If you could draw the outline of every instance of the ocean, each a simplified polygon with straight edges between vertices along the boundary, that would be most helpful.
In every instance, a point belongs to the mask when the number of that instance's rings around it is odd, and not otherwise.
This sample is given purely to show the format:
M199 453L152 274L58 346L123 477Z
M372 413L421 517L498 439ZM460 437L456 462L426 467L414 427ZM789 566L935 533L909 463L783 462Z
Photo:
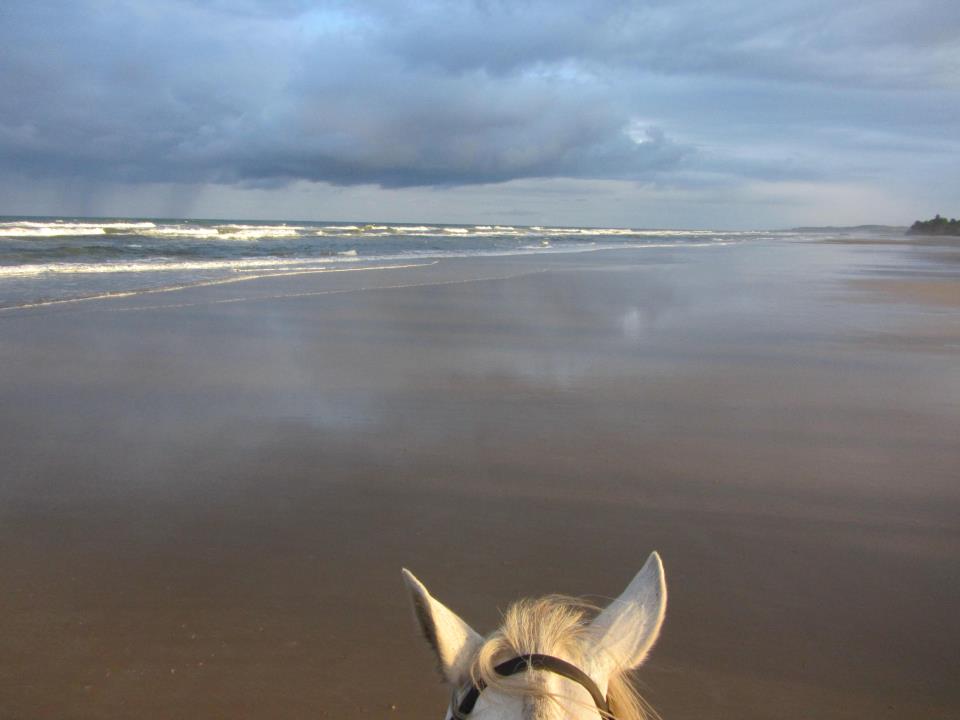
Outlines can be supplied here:
M161 291L200 284L225 283L259 276L322 271L350 265L387 265L453 257L593 251L602 249L675 246L702 247L771 238L792 233L696 230L661 230L491 225L391 224L354 222L236 222L219 220L1 217L0 222L0 309L70 302L91 298Z

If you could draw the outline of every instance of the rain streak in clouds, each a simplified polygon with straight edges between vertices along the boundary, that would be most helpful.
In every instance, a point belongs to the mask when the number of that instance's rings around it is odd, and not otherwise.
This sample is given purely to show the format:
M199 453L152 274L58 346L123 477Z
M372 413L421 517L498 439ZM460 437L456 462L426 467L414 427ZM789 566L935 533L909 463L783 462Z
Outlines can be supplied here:
M0 188L21 199L30 187L164 184L176 188L216 187L220 198L256 189L262 202L296 183L330 189L364 186L389 205L391 197L417 198L409 189L428 189L435 213L442 214L446 190L453 206L464 188L507 184L519 205L553 192L552 203L585 197L583 223L600 221L591 216L590 196L611 187L624 197L670 204L709 223L711 204L726 202L752 207L816 202L819 192L840 191L861 202L887 194L910 200L904 212L949 199L944 185L960 185L960 4L934 0L851 2L351 2L138 0L49 2L10 1L0 10ZM252 213L271 217L265 206Z

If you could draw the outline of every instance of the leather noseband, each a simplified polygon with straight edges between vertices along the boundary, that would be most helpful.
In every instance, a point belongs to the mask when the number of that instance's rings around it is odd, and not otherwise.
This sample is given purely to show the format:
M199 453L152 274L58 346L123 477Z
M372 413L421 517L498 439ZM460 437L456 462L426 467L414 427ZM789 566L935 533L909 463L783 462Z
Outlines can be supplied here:
M499 676L510 676L531 669L549 671L567 678L579 684L590 693L602 717L606 720L612 718L607 700L596 684L585 672L568 662L553 656L541 654L524 654L511 659L497 665L494 669ZM480 693L487 686L482 681L470 686L460 702L454 715L455 718L463 718L473 710Z

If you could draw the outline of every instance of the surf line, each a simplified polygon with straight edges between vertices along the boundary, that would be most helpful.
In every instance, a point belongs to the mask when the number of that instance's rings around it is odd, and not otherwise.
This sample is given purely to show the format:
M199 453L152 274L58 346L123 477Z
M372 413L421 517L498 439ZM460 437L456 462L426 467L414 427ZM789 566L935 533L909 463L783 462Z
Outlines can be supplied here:
M100 312L127 312L184 308L206 305L233 304L237 303L343 294L367 291L389 290L422 287L430 287L509 280L549 272L548 267L539 269L506 275L470 278L442 281L399 284L294 293L289 293L251 297L241 297L184 303L137 306L125 308L100 308ZM418 265L412 267L424 267L427 265ZM389 268L370 268L374 269L391 269Z
M0 313L18 310L25 310L100 300L108 300L147 295L167 293L198 288L224 285L259 279L300 275L419 268L437 265L439 260L426 263L340 268L319 267L321 268L244 275L194 283L160 288L105 293L83 297L44 301L14 306L0 307ZM207 302L150 306L144 309L168 307L179 307L224 301L209 301ZM105 308L111 311L133 310L139 308ZM236 272L257 272L252 270Z

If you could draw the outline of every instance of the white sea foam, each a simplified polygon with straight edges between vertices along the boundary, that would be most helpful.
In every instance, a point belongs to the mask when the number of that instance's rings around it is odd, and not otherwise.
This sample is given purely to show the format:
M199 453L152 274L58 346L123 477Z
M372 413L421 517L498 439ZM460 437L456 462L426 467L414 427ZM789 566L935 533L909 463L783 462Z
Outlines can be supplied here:
M249 240L255 240L265 238L273 238L296 237L300 235L299 228L294 227L233 226L218 227L218 232L220 236L228 239Z
M239 271L274 268L302 267L321 262L330 262L332 257L314 260L303 258L294 259L246 258L242 259L176 262L166 262L148 261L121 263L50 263L14 266L0 266L0 277L29 277L50 274L108 274L232 270ZM344 256L353 257L349 253L354 251L349 251Z
M651 230L620 228L590 228L534 226L526 228L503 225L449 226L415 225L335 224L316 226L273 224L227 223L218 225L186 222L159 224L151 221L111 222L77 221L40 221L22 220L0 223L0 238L39 238L69 236L92 236L118 234L126 234L160 238L177 238L247 242L277 238L295 238L305 234L314 237L328 235L362 235L366 237L382 237L412 235L440 237L464 236L477 237L500 236L566 238L593 236L638 237L698 238L717 235L715 230ZM722 232L723 237L740 236L759 236L765 234L757 231Z
M231 224L219 225L159 224L150 221L136 222L62 222L15 221L0 224L0 237L11 238L33 238L95 236L114 234L126 234L153 237L235 240L254 240L273 238L298 237L304 226Z
M54 227L38 228L15 228L5 227L0 229L0 237L15 238L35 238L65 236L83 236L106 235L104 228L85 228L63 229Z
M177 238L178 237L204 239L215 238L220 235L216 227L210 226L161 226L151 229L145 230L141 234L148 236Z
M298 237L303 228L298 226L218 225L212 226L163 225L143 230L140 234L157 237L175 238L179 237L200 239L252 241L269 238L277 238Z
M142 222L109 222L105 223L56 221L50 222L26 221L0 223L0 237L17 238L36 238L66 236L83 236L104 235L110 232L130 231L134 233L155 227L154 223L148 221Z

